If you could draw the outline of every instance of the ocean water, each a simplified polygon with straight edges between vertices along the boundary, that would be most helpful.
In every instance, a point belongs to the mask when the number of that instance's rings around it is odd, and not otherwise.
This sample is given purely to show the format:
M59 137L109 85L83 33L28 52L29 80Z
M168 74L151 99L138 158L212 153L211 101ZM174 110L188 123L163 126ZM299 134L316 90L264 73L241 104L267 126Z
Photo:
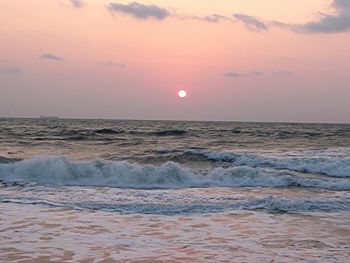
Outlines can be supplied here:
M0 261L5 262L232 262L349 262L350 254L350 124L293 124L271 123L146 121L109 120L11 119L1 118L0 126Z

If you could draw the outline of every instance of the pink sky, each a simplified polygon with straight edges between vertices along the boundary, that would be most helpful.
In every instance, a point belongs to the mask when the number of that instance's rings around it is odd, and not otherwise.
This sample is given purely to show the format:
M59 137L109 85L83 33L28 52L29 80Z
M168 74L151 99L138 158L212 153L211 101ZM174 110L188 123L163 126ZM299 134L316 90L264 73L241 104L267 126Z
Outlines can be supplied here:
M350 122L350 0L264 0L239 0L231 1L193 0L181 1L159 0L140 1L64 0L0 0L0 116L35 117L42 115L56 115L62 117L103 118L264 121L329 122ZM184 88L189 94L185 99L178 99L177 91Z

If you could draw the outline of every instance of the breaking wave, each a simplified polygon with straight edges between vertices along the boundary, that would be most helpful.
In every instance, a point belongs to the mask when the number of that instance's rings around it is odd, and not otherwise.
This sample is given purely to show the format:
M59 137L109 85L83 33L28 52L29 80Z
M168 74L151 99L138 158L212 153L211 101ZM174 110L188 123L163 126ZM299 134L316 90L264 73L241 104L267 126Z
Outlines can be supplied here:
M289 200L270 196L265 198L254 198L247 200L239 200L232 202L217 204L212 203L196 204L192 203L174 204L146 203L141 202L129 203L112 203L86 202L64 202L41 199L29 198L23 198L19 197L15 198L0 198L0 202L5 203L27 204L47 206L50 207L60 207L69 208L77 210L99 210L111 212L115 212L128 213L173 215L180 214L207 213L218 213L228 211L241 210L264 211L275 213L317 212L323 212L350 211L350 206L349 202L332 200L312 199L301 199Z
M176 163L172 162L168 162L159 166L134 164L124 161L115 162L102 160L88 161L73 161L66 157L60 156L42 156L37 158L7 163L0 163L0 180L7 182L14 182L18 181L31 182L47 185L68 186L97 186L123 188L146 189L156 189L217 187L291 187L318 188L338 191L350 190L350 181L347 179L328 179L301 177L289 172L256 167L240 166L225 168L216 168L209 171L198 172L187 169Z

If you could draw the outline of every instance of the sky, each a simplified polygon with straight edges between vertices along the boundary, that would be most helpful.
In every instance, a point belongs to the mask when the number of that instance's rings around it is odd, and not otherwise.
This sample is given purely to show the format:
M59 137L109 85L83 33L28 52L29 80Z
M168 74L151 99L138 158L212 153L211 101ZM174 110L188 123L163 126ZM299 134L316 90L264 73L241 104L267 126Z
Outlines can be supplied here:
M69 118L158 119L181 120L315 122L333 122L350 123L350 0L230 0L181 0L177 1L163 0L132 1L102 0L0 0L0 117L37 117L41 115L52 115ZM179 98L176 93L182 89L187 90L187 98Z

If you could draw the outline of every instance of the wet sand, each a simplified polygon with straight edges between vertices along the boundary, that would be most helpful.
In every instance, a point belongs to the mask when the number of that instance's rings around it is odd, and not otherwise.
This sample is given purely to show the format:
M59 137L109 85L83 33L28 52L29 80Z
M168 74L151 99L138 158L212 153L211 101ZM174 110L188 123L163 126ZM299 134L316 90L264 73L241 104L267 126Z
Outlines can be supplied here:
M0 203L0 262L167 262L347 262L350 257L350 213L305 213L291 214L241 211L221 213L181 215L159 215L127 214L99 211L80 211L63 208L50 208L44 206Z

